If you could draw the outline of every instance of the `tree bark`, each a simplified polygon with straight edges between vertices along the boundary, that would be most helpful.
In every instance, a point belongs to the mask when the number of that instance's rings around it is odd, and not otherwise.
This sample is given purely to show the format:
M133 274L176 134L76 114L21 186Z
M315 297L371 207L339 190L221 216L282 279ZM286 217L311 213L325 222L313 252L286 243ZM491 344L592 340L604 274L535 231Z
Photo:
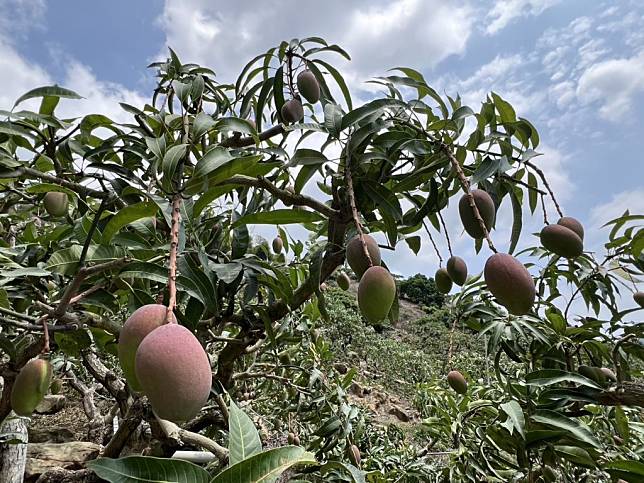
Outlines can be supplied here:
M26 418L15 417L7 420L0 427L0 434L4 434L11 433L11 439L19 439L23 443L4 443L0 444L0 482L5 483L23 483L27 454L27 448L28 436Z

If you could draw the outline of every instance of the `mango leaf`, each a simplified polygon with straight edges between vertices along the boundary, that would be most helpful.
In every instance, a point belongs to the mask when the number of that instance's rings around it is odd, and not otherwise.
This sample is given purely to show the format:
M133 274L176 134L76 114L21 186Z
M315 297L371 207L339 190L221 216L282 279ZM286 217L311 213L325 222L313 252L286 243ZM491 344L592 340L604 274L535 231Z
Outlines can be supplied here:
M65 275L71 275L75 274L82 250L82 246L78 245L58 251L52 254L48 261L47 268L53 272L59 273ZM102 263L114 260L125 256L125 251L121 248L109 245L90 245L87 254L86 261L90 262Z
M302 148L304 149L299 149L294 153L288 166L305 165L319 165L328 162L328 158L323 154L319 151L311 149L306 149Z
M53 86L46 86L33 89L24 94L15 101L14 108L20 103L31 98L44 97L69 98L72 99L80 99L84 98L75 92L55 85Z
M565 430L572 436L578 440L596 447L601 447L590 428L580 421L570 418L551 410L538 410L535 414L531 416L532 420L536 422L564 430Z
M176 169L177 165L179 161L186 153L188 145L186 144L180 144L171 147L167 150L163 158L162 165L163 173L166 179L171 179Z
M317 463L313 454L305 451L304 448L297 446L286 446L284 447L276 448L256 454L236 464L231 466L212 479L210 483L265 483L272 482L285 471L295 465L313 464Z
M130 456L118 459L101 458L88 462L87 466L101 478L111 483L208 483L209 475L207 471L192 463L180 460L140 456Z
M515 400L512 400L506 403L500 405L501 409L508 415L508 420L512 424L508 429L511 435L512 433L512 428L516 429L520 433L521 437L525 439L525 434L524 430L525 424L525 420L523 411L519 403Z
M202 111L196 117L193 123L192 134L193 139L197 140L204 134L214 127L216 123L211 116Z
M563 382L571 382L597 389L602 389L599 385L593 381L585 377L578 374L556 369L546 369L544 370L535 371L526 375L526 383L530 385L546 386Z
M522 205L514 189L510 189L509 194L512 205L513 213L513 223L511 233L510 247L509 248L508 253L511 254L513 253L519 240L522 229Z
M644 481L644 463L634 460L618 460L606 463L602 468L615 478L620 478L628 482L639 483Z
M357 468L351 464L338 461L330 461L322 466L321 470L320 470L323 475L327 473L332 470L338 470L346 472L351 479L350 480L351 483L366 483L365 472Z
M35 185L29 186L26 191L29 193L37 193L58 192L62 192L73 198L77 197L76 193L70 189L57 184L49 183L42 183Z
M145 137L145 141L148 148L154 155L159 160L163 159L166 149L166 143L165 136L158 137Z
M622 437L625 442L627 442L630 436L629 423L628 418L625 413L624 409L619 405L615 407L615 425L619 435Z
M227 149L220 147L216 147L206 152L202 158L196 164L194 172L194 176L199 177L205 176L232 160L233 158Z
M139 219L155 216L158 209L158 207L156 203L152 201L142 202L127 206L123 208L114 216L108 222L103 232L102 240L102 244L108 244L114 235L123 227Z
M558 445L554 447L554 449L556 454L561 457L569 461L577 464L582 466L591 467L591 468L596 466L595 461L585 449L575 446Z
M241 217L232 224L233 228L242 224L268 224L275 225L301 223L307 223L316 222L324 220L323 216L316 212L303 210L279 209L267 212L261 212L248 214Z
M377 99L351 111L343 116L341 124L341 131L348 127L355 124L369 115L376 113L388 107L407 107L407 104L396 99Z
M230 430L229 435L230 466L234 465L262 451L262 446L258 432L249 416L242 410L231 400L229 411L229 426Z

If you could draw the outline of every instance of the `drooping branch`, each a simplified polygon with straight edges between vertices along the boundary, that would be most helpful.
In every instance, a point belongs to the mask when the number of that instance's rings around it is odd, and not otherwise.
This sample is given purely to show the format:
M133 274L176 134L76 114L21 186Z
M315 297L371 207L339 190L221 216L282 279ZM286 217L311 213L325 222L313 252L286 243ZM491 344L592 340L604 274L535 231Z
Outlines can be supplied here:
M104 449L102 456L110 458L117 458L131 437L134 433L144 417L146 412L146 407L143 400L139 398L135 400L128 410L124 418L122 419L118 428Z
M65 313L69 305L76 294L82 283L85 279L91 276L107 271L121 268L128 264L131 260L129 257L124 257L90 267L81 267L61 298L53 315L57 319L62 317Z
M439 266L442 266L443 262L443 258L442 257L435 241L427 225L423 219L423 225L430 241L437 256L439 260Z
M213 453L222 464L226 464L228 462L229 454L228 449L225 448L209 438L200 434L191 432L181 428L175 424L169 421L157 418L157 422L167 437L181 443L185 443L195 445L205 449Z
M278 188L272 183L262 176L256 178L242 175L235 175L216 184L218 185L235 184L260 188L265 189L274 196L287 204L302 206L307 206L320 213L330 218L339 216L339 211L335 210L323 203L311 197L304 195L295 193Z
M437 214L437 215L443 228L448 248L448 253L449 251L450 256L453 256L449 235L445 222L441 213L438 209Z
M373 262L370 255L365 238L355 200L355 194L351 170L351 162L350 164L351 156L347 150L346 159L345 176L347 187L347 193L351 210L352 218L360 239L364 254L368 263L369 268L373 266Z
M538 174L547 190L560 217L564 216L559 204L556 199L553 191L551 188L543 171L533 163L528 160L522 162L527 166L531 168Z
M231 137L224 140L219 144L223 147L239 148L251 146L257 144L256 138L252 136L248 136L244 137ZM285 132L284 125L278 124L258 134L258 138L260 142L270 139L270 138Z
M498 253L492 241L488 230L475 202L474 197L471 192L469 183L461 167L459 162L454 155L450 147L440 140L438 144L443 152L446 154L453 168L456 173L460 183L467 196L468 202L472 210L473 214L479 225L483 233L489 247L494 253Z
M69 189L83 196L88 196L99 199L110 198L114 197L114 201L120 206L124 206L124 203L110 192L95 190L84 185L77 183L27 167L20 167L13 171L0 174L0 178L13 178L28 175Z

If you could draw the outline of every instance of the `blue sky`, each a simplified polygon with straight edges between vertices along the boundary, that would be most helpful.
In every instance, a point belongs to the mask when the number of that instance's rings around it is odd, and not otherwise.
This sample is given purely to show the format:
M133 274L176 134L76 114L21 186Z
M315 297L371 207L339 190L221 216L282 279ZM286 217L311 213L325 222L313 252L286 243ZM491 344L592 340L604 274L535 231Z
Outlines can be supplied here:
M127 115L119 111L118 102L145 103L154 80L144 66L164 55L167 44L173 47L184 61L200 62L214 69L223 80L232 80L242 64L256 54L284 39L318 34L345 47L353 57L352 63L338 62L359 101L374 95L363 82L373 75L382 75L387 68L402 65L418 68L439 91L452 95L458 92L475 111L487 92L494 90L512 102L520 115L529 118L540 131L544 156L536 159L549 176L567 215L581 219L589 233L586 247L599 250L604 234L599 231L600 224L628 208L644 214L644 163L642 159L644 112L644 1L545 0L372 0L312 2L289 0L240 0L232 2L202 0L130 1L90 2L86 1L0 0L0 107L9 108L15 98L32 87L56 82L79 92L86 100L67 107L69 116L100 111L125 122ZM426 244L417 258L402 244L400 249L384 258L394 270L406 276L420 271L431 275L437 267L436 257ZM471 240L461 236L453 205L446 215L457 252L469 260L472 272L481 269L485 257L474 257ZM502 206L495 238L500 248L507 247L511 222L508 207ZM530 232L538 231L542 219L537 213L527 226L520 245L527 246L535 242Z

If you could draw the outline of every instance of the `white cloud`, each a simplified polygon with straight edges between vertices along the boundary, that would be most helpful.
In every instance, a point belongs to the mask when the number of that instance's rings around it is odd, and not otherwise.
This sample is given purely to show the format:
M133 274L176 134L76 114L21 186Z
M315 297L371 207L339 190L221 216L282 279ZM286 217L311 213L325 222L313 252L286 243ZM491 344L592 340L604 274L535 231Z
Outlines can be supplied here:
M533 16L541 14L544 11L560 2L562 0L497 0L487 16L489 23L486 29L486 33L491 35L496 33L503 29L512 21L517 18L528 16Z
M336 0L306 4L305 11L302 3L295 0L231 3L202 0L167 0L159 22L166 35L166 44L175 49L182 59L204 64L214 69L225 81L230 81L250 58L283 40L313 35L320 36L347 49L353 59L349 65L340 65L350 79L361 83L373 74L382 75L387 68L404 65L420 69L434 66L451 55L463 54L472 29L473 12L463 0L389 0L374 4L364 1L350 3ZM336 55L334 64L341 58ZM167 56L164 50L160 55Z
M504 56L499 54L490 62L482 66L470 77L461 83L461 86L467 89L480 84L484 84L488 85L496 82L505 76L514 71L523 63L520 55L516 54L509 56Z
M0 77L0 105L2 109L10 109L13 105L16 99L30 89L42 85L50 84L51 80L46 71L39 66L28 62L20 56L14 48L0 37L0 71L2 74Z
M637 55L629 58L611 59L596 63L587 68L579 78L577 90L577 96L582 103L587 104L594 102L600 103L599 113L602 118L611 121L619 121L630 112L631 106L636 96L644 91L644 51Z
M613 195L610 201L595 207L591 210L590 217L591 226L594 232L607 222L623 215L626 210L629 210L631 214L640 214L644 213L644 188L625 191Z

